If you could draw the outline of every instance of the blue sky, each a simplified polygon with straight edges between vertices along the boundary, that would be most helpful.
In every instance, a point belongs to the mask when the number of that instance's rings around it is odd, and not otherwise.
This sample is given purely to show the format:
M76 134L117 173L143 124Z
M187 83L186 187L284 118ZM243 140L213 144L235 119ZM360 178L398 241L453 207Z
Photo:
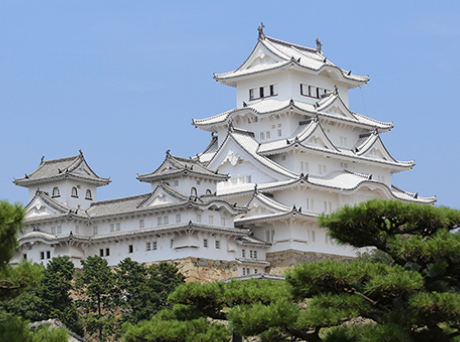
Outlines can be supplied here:
M257 42L257 26L263 21L266 35L314 48L316 37L322 41L324 55L335 64L356 74L371 76L368 86L351 90L350 108L356 112L383 121L393 121L395 128L381 137L392 155L399 160L415 160L416 168L393 176L393 184L422 196L437 196L438 204L460 208L457 192L460 188L459 123L460 69L458 65L460 50L460 2L454 1L276 1L255 2L231 1L25 1L17 0L0 2L0 158L0 199L27 204L27 189L13 185L12 180L36 170L43 154L46 160L75 155L81 148L92 169L102 177L111 177L113 183L99 189L99 200L134 195L150 191L149 185L135 180L137 173L152 172L163 161L166 149L170 149L172 154L187 157L199 152L209 143L209 133L195 130L191 123L192 118L205 118L233 108L235 104L235 90L216 83L212 77L213 73L231 71L241 64Z

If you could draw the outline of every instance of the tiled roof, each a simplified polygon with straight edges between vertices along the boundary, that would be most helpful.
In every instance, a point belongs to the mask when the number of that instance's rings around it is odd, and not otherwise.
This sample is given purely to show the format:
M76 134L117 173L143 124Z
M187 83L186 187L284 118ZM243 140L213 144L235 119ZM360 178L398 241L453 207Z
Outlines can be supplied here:
M79 155L71 157L64 158L45 161L43 158L38 168L34 172L25 175L25 177L15 179L13 182L17 185L27 187L38 184L48 183L66 179L71 179L93 184L100 186L106 185L111 182L109 178L102 178L98 176L91 169L84 158L82 152Z
M265 99L258 101L252 102L245 107L233 109L229 111L204 119L193 119L192 124L197 128L208 130L212 132L217 131L217 127L224 125L229 123L234 115L243 115L249 112L259 116L279 113L291 108L299 110L299 113L311 118L318 115L320 119L323 117L332 120L363 126L367 128L378 128L382 130L388 130L393 127L392 123L387 123L372 119L350 111L350 115L347 117L329 113L321 109L327 109L330 104L320 107L315 107L314 105L294 100L289 100L281 101L273 99ZM333 102L339 99L338 95L331 95L330 100Z
M168 150L165 159L161 165L153 172L146 174L139 175L137 179L143 182L151 182L181 177L185 175L192 175L192 176L220 181L228 179L228 175L219 174L208 169L196 159L188 159L170 155Z
M256 273L258 274L253 274L242 276L232 277L219 281L227 282L234 281L232 280L239 281L243 281L251 279L266 280L285 280L285 277L281 275L278 275L266 273Z
M326 58L318 50L282 41L271 37L265 36L260 37L257 44L250 55L242 65L235 70L230 72L217 74L214 76L217 81L231 86L235 86L234 79L249 76L259 73L274 71L290 66L294 67L300 70L307 70L311 72L318 73L322 70L326 69L335 69L338 73L344 82L346 82L350 88L360 85L366 84L369 80L368 76L357 76L336 66ZM262 46L276 56L277 60L273 63L260 64L249 68L245 68L247 62L254 53Z
M253 135L245 133L239 130L234 130L228 132L227 136L222 144L211 160L210 163L213 161L226 144L226 142L232 140L245 151L252 156L254 160L273 171L285 177L292 178L297 178L298 175L294 172L275 162L261 155L257 154L257 151L259 147L259 143L254 139Z

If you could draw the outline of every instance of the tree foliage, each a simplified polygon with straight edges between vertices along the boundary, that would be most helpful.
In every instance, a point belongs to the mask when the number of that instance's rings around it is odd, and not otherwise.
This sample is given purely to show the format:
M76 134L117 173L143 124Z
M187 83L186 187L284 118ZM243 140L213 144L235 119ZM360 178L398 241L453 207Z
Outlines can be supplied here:
M191 283L178 287L168 300L175 306L171 309L162 311L149 321L137 326L127 326L130 336L141 336L141 341L170 341L174 337L160 328L172 323L175 329L192 329L191 321L206 318L209 330L219 326L233 333L233 337L258 335L261 341L431 341L454 341L460 334L460 235L452 232L460 226L460 212L456 210L394 201L372 200L353 207L347 206L329 215L322 215L319 220L321 226L329 229L329 234L339 242L359 247L370 247L372 251L363 253L350 264L327 261L314 264L299 265L286 274L286 282L273 283L265 281L255 281L205 284Z

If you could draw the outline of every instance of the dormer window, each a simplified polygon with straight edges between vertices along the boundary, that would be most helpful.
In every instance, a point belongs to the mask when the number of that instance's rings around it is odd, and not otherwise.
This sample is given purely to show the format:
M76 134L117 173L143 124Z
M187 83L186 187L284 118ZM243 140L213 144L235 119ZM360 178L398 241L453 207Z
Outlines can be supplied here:
M85 199L88 200L92 200L92 197L91 190L87 189L86 192L86 194Z
M78 191L76 187L73 187L71 191L71 197L79 198L78 197Z
M54 187L52 191L52 196L53 198L60 197L60 192L58 187Z
M193 197L197 197L197 189L194 187L192 187L191 190L191 196Z
M276 96L277 95L276 90L276 85L270 85L257 88L249 89L249 100L253 100L260 99L268 97Z

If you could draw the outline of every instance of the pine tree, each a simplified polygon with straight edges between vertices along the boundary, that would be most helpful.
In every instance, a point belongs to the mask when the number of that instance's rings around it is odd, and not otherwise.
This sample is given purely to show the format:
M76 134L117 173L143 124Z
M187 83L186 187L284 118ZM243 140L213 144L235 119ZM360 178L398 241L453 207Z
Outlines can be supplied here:
M114 311L116 307L116 300L119 296L116 286L115 280L115 276L112 272L106 260L98 256L89 256L86 260L82 261L82 270L78 275L76 281L76 289L83 298L79 300L78 304L84 312L83 319L86 332L97 335L99 340L104 341L115 332L116 324Z

